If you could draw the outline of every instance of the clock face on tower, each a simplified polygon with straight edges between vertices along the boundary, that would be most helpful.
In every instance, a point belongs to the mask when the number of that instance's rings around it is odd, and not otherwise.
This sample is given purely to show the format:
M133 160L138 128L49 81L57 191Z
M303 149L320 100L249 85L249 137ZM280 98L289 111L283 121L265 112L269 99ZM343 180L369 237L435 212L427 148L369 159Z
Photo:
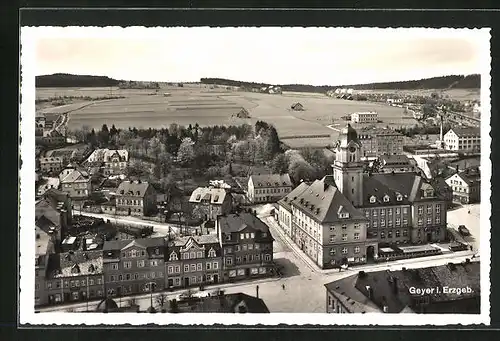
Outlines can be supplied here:
M356 149L354 146L351 146L349 149L350 152L353 153L357 150Z

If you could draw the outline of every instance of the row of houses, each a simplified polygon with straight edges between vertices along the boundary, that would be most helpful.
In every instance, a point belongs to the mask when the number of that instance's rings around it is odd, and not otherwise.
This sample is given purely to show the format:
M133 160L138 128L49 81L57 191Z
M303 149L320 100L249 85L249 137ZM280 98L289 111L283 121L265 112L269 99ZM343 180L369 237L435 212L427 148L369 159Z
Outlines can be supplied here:
M111 240L91 249L80 249L56 253L54 246L59 242L57 238L58 229L52 229L40 223L40 216L36 224L36 254L35 306L42 305L143 293L147 292L207 285L272 275L274 271L273 254L273 238L267 225L251 213L242 212L217 217L215 234L172 238L147 238L128 240Z

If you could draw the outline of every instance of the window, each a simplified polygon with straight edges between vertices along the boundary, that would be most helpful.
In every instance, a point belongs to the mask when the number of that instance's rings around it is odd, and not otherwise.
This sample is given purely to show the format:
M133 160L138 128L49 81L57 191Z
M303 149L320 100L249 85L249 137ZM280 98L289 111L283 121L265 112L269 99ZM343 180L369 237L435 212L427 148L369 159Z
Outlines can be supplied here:
M392 208L389 208L388 211L388 215L392 215L393 213L393 212Z
M374 209L373 212L373 217L377 217L378 216L377 211L377 209Z
M119 282L120 281L123 281L123 276L121 273L118 277Z
M398 201L402 201L402 196L401 195L397 195L396 200Z
M206 264L206 270L210 270L211 268L211 264L212 263L208 262Z
M240 246L239 245L235 245L235 252L239 252L240 250Z
M260 249L260 244L254 244L254 249L256 250Z
M175 267L175 273L180 273L180 267L181 266L177 265Z
M265 257L265 261L271 261L271 255L270 254L266 254Z
M404 229L406 230L403 230L403 235L405 238L408 234L408 230Z
M161 279L163 277L163 273L161 270L159 273L158 271L158 275Z
M226 265L232 265L232 258L226 258Z
M241 240L245 239L245 234L244 233L240 233L240 238Z
M400 231L398 230L396 230L396 237L400 237Z
M334 248L330 248L329 252L330 256L334 256L336 253L336 249Z
M208 253L208 257L216 257L216 253L215 250L211 249Z
M158 260L151 260L150 262L150 266L158 266Z
M377 228L378 227L378 223L379 222L375 221L373 223L373 228Z
M418 226L422 226L423 224L423 220L424 219L420 218L418 220Z
M432 212L432 206L431 205L427 205L427 214L431 214Z
M427 217L427 225L431 225L432 223L432 218L431 217Z
M236 263L241 263L241 256L236 256Z
M196 264L191 264L191 267L190 268L192 272L196 271Z
M196 252L193 251L192 253L191 251L189 255L190 259L195 259L196 257Z
M342 241L347 241L347 234L342 234Z
M156 278L156 273L155 272L151 272L151 277L152 279Z
M403 219L403 226L408 226L408 220L407 219Z
M395 210L396 215L399 215L401 213L401 209L400 208L396 208L396 212Z
M177 261L178 259L177 254L174 252L173 251L170 255L169 260L172 261Z
M145 262L144 260L141 260L137 261L137 265L140 269L141 268L145 266Z
M174 270L173 266L168 266L168 273L170 274L174 272Z
M111 264L111 269L114 270L118 270L118 264Z
M198 251L197 253L197 257L199 258L203 258L204 256L203 257L203 252L202 251Z
M354 233L354 240L359 240L360 236L360 234L358 233Z
M146 253L146 251L144 250L141 251L141 256L144 257L145 257ZM156 252L157 255L159 251L158 249L155 250Z
M197 266L197 271L202 271L203 270L202 263L198 263Z
M357 245L354 249L354 253L359 253L360 251L360 247L358 246Z
M380 226L383 227L385 227L385 220L381 220L380 222Z
M242 246L242 250L245 251L247 251L247 244L243 244Z
M345 247L343 248L342 249L342 254L347 254L348 253L348 249L349 248Z
M213 263L213 269L215 269L213 270L218 269L218 263L216 262Z
M186 264L184 266L184 272L189 272L189 266L190 265Z
M50 289L52 288L52 283L50 282L47 283L47 288Z
M126 274L125 277L126 280L130 280L131 279L131 275L130 274Z
M440 224L440 218L438 215L435 219L435 223L438 224Z
M401 224L401 219L400 218L396 218L396 226L400 226Z
M403 214L408 214L408 207L403 207Z
M370 216L370 212L371 211L367 210L365 212L365 217L369 218Z
M347 229L347 224L342 224L341 226L343 230Z
M253 239L255 238L255 234L254 233L250 233L250 238Z
M436 213L439 214L441 210L441 204L437 204L435 210L436 208Z
M130 261L127 261L123 262L123 264L125 269L130 269L131 267L132 262Z
M418 207L418 214L421 215L423 214L423 207L424 206L420 205Z
M131 250L131 257L136 257L136 250Z
M376 201L376 197L375 196L371 196L370 199L370 203L375 203Z

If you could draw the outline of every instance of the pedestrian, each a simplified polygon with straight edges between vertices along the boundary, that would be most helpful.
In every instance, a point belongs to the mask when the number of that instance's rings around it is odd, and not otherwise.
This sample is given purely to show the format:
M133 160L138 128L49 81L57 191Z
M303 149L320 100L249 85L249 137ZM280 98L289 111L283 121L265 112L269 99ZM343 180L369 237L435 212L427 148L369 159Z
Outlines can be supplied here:
M473 251L473 247L474 246L470 245L470 250Z
M468 210L468 214L470 214L470 210Z
M282 284L282 289L285 290L285 284Z

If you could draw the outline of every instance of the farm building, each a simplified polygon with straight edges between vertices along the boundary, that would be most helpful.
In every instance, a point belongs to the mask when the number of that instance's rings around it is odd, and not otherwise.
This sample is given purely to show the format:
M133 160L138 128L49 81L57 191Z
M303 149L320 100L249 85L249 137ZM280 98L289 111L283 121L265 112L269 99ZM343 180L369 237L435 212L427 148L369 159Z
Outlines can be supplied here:
M303 111L304 109L303 105L300 103L294 103L291 107L292 110L297 111Z
M232 117L243 118L250 118L250 115L248 111L244 108L243 108L237 113L232 115Z

